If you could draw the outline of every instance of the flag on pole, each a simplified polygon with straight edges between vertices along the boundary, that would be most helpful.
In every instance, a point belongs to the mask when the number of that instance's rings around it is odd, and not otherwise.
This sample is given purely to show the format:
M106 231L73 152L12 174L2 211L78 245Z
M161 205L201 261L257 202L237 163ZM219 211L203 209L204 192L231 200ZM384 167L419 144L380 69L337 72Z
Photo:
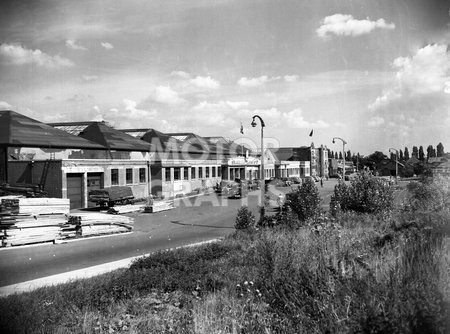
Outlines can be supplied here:
M313 131L312 129L309 135L311 138L313 135Z
M244 131L243 126L241 121L240 129L240 133L243 134L244 134Z

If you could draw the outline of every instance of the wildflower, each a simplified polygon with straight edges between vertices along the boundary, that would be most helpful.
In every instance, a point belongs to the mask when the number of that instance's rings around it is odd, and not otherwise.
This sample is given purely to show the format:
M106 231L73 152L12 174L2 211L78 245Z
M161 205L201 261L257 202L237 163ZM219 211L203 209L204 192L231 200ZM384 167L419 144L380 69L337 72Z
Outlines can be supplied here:
M248 283L247 280L246 282L245 280L244 285L246 285L247 287Z
M251 280L249 283L252 287L254 284Z

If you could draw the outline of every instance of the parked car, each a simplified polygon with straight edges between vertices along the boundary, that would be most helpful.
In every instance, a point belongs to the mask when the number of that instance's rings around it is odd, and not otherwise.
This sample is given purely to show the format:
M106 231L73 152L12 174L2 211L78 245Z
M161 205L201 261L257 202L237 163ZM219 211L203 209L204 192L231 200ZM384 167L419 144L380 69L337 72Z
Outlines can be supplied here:
M224 195L228 197L229 198L242 198L247 196L248 194L248 185L246 181L237 179L233 182L229 183L223 188L222 193Z
M291 177L288 179L292 182L290 183L297 184L301 184L302 182L301 178L299 177Z

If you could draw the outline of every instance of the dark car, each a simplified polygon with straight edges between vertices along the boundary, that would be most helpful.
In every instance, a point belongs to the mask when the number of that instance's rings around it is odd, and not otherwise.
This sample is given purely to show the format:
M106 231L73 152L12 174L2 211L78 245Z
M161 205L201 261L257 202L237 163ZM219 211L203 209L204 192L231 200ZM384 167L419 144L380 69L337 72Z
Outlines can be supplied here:
M288 179L292 182L290 183L297 184L301 184L302 182L301 178L299 177L291 177Z

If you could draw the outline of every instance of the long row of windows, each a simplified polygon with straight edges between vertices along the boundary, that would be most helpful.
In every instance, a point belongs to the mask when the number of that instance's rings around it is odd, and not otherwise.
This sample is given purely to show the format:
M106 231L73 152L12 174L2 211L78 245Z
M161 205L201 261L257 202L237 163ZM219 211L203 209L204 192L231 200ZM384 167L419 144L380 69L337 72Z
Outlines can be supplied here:
M170 168L166 167L164 170L165 181L178 180L188 180L208 178L221 177L221 170L220 166L203 166L199 167L174 167ZM173 171L173 180L171 176Z
M134 179L134 169L132 168L126 168L125 171L125 178L126 184L133 184L137 182ZM119 169L111 169L111 185L119 185ZM145 183L147 182L146 173L146 168L139 168L139 176L138 174L139 179L139 183Z

